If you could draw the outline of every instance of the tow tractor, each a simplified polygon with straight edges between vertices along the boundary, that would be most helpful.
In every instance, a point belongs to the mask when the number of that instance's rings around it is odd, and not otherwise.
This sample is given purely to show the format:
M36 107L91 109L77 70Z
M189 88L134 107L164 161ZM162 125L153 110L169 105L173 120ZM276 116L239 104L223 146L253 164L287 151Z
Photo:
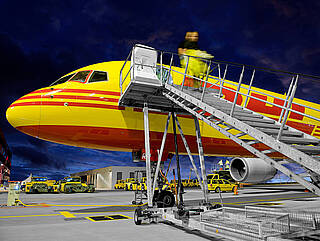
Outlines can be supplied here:
M60 181L59 182L60 186L59 191L60 189L60 192L70 193L75 192L94 192L95 190L94 186L92 184L88 184L84 182L81 182L81 178L77 176L73 176L71 177L66 177Z

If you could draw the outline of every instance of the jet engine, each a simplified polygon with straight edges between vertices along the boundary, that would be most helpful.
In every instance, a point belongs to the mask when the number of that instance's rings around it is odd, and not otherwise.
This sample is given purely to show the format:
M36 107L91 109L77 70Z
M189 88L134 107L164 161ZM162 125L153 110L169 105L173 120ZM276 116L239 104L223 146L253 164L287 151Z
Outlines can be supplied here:
M230 173L233 179L239 182L248 183L257 183L265 181L270 179L274 177L277 172L277 169L276 169L267 163L263 160L259 158L233 158L230 164Z

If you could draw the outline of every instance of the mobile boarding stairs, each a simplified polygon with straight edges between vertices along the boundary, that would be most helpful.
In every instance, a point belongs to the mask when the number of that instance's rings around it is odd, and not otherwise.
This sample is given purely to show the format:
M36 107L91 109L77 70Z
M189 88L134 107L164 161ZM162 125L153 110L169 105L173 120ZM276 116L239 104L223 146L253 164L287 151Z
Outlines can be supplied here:
M320 152L319 139L289 126L290 116L294 115L314 123L320 121L319 116L320 109L304 105L301 101L294 99L299 80L303 79L320 80L316 77L287 72L279 71L191 56L179 56L173 53L161 51L142 45L135 45L131 51L120 72L120 80L121 96L118 104L122 106L143 108L144 116L147 182L148 190L148 206L152 207L152 199L155 188L160 166L160 162L168 129L168 124L171 117L177 125L200 184L201 180L177 117L177 112L194 116L202 179L203 181L202 187L204 198L204 203L208 203L207 183L203 155L204 157L198 120L202 121L235 142L248 151L248 156L262 159L269 165L280 171L306 188L317 195L320 195L320 169L319 156ZM151 173L148 110L168 113L167 125L164 133L158 161L155 173ZM274 96L267 91L263 92L253 87L253 82L260 77L267 81L272 78L291 80L287 93L282 99L278 96ZM272 107L281 115L278 119L265 116L250 109L248 103L253 100ZM286 167L286 163L294 163L305 170L311 176L309 180ZM201 61L203 69L200 74L193 70L194 61ZM186 66L182 68L173 67L178 64L181 57L185 58ZM190 79L198 84L196 88L186 84ZM246 80L249 84L243 84ZM267 98L258 97L262 95Z

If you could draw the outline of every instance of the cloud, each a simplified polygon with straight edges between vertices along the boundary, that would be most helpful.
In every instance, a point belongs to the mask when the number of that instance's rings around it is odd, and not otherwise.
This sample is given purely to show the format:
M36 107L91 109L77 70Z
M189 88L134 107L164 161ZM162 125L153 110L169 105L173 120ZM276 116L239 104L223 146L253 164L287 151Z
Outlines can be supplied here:
M270 4L271 3L278 14L284 16L288 18L290 18L296 15L298 10L291 5L286 3L285 1L271 0Z
M29 167L47 167L56 169L61 170L61 169L65 169L66 165L63 161L56 161L48 156L47 154L37 150L33 147L23 146L13 146L15 147L11 147L13 153L14 159L18 159L23 160L24 163Z
M164 43L168 43L173 35L173 34L171 31L167 30L158 30L158 31L151 33L146 38L136 39L124 39L123 42L127 44L132 46L137 43L148 45L148 44L159 45L163 45Z

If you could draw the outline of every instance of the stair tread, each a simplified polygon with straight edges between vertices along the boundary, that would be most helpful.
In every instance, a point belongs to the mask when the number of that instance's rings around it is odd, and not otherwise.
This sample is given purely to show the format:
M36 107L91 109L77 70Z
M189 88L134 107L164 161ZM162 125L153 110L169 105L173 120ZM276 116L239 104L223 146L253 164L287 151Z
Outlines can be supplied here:
M282 136L292 136L299 137L303 136L303 133L299 132L289 131L285 130L282 132ZM278 135L279 130L275 129L271 129L261 128L257 127L257 129L267 134L274 135Z
M319 154L320 152L320 146L313 146L297 145L292 145L292 147L297 149L305 153L310 154Z
M271 128L274 129L280 129L280 125L271 124L265 123L261 123L249 121L242 121L245 123L253 127ZM285 125L284 130L288 129L287 125L286 127Z
M280 139L280 141L285 143L292 144L301 144L310 145L308 144L318 145L320 142L320 140L316 139L305 138L299 137L294 137L282 136Z
M262 123L267 123L272 124L276 122L274 120L259 118L250 117L246 116L240 116L238 117L236 116L234 117L242 121L250 121Z

